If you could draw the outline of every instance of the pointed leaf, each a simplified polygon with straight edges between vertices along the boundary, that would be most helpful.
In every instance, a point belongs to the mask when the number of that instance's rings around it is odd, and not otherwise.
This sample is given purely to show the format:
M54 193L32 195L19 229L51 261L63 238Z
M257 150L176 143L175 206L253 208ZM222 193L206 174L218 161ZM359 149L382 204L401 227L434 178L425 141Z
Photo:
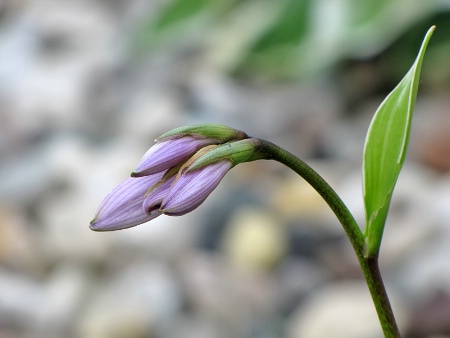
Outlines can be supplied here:
M417 94L420 73L422 62L427 45L435 28L433 25L427 32L416 60L406 75L393 91L383 101L375 114L368 131L365 144L363 166L363 182L364 200L366 212L366 228L365 232L366 244L366 256L375 258L378 254L387 215L393 190L404 161L409 139L411 121Z

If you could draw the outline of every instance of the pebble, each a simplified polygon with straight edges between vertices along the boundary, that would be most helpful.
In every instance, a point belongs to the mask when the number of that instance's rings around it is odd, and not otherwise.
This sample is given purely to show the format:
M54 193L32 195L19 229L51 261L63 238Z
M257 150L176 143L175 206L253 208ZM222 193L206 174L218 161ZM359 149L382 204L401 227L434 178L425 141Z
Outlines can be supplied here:
M311 294L307 300L300 306L290 319L288 325L288 338L317 338L321 337L352 338L375 338L383 336L375 309L366 285L362 282L346 282L336 283L322 288ZM399 314L397 319L403 327L405 309L394 308L395 313Z
M236 210L233 216L229 221L224 233L222 246L225 254L225 258L229 260L231 264L242 269L257 270L270 270L280 261L287 249L287 244L286 235L278 220L274 215L263 209L249 208L241 208L240 210Z
M144 261L135 261L133 265L126 266L103 277L92 284L89 299L80 315L79 324L76 328L77 335L85 337L131 337L136 338L145 337L151 334L163 334L170 329L172 319L181 309L181 295L179 287L174 275L168 268L159 263L146 260ZM120 261L121 257L110 257Z

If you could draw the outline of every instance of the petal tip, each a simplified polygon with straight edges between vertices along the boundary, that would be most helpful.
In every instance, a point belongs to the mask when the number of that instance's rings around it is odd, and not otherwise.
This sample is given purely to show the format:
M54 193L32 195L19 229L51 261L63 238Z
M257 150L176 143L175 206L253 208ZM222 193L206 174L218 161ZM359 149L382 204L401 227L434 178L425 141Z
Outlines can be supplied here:
M98 217L93 217L95 218L91 220L89 224L89 229L90 229L97 232L104 231L103 229L98 228Z
M101 229L96 226L96 219L95 219L90 222L89 229L96 232L101 232L106 230L102 229Z

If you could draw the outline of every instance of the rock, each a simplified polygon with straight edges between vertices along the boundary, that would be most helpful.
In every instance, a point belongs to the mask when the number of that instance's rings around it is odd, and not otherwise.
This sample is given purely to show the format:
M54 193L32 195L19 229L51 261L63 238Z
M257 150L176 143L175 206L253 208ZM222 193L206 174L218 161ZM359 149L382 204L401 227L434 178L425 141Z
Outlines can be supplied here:
M88 280L85 271L78 266L72 265L57 266L54 271L41 281L17 274L7 273L1 270L0 277L0 316L6 325L17 326L19 332L25 336L30 335L34 337L48 337L65 336L69 327L76 316L76 311L81 304Z
M160 263L136 260L132 264L117 268L109 274L105 274L102 278L92 285L91 294L82 313L76 328L76 335L83 337L116 338L123 337L138 338L151 336L158 334L163 336L166 331L170 329L171 324L181 307L180 290L172 272Z
M276 316L278 303L276 296L275 280L266 272L247 270L227 264L226 260L216 254L204 254L194 251L184 257L180 263L181 277L186 290L186 303L189 309L203 318L206 322L214 326L218 335L228 337L246 337L252 334L256 329L260 330L271 316Z
M326 337L341 338L377 338L383 336L376 312L366 285L362 282L343 282L330 285L310 294L309 298L301 305L289 320L287 329L289 338L321 338ZM405 318L405 309L394 308L394 312L398 314L397 320L403 325Z
M39 272L42 268L42 262L36 254L38 248L36 239L33 235L34 231L27 227L27 218L21 213L22 209L17 206L0 203L0 265L6 267L28 272Z
M271 195L270 202L275 208L279 212L288 219L291 219L300 216L303 218L323 219L328 220L333 216L327 205L318 193L306 182L300 176L293 175L293 177L286 178L284 181L279 182L279 185Z
M9 112L5 130L14 129L10 136L13 140L23 140L43 132L49 128L73 127L83 116L85 93L91 75L100 69L110 67L118 55L117 42L111 42L116 24L97 4L91 3L75 2L61 7L56 1L48 1L28 3L15 17L15 21L8 25L0 43L0 52L2 56L0 67L0 95L8 99L4 102Z
M165 337L169 338L172 337L195 338L225 338L230 337L215 325L214 321L206 316L192 315L185 315L180 317L179 317L174 321L171 324L169 331Z
M290 314L307 295L313 292L318 288L322 287L326 283L333 279L329 270L321 266L314 261L296 258L297 259L287 258L280 265L276 272L277 287L276 288L277 295L276 299L278 307L282 313Z
M450 293L440 291L435 293L433 296L424 303L418 306L412 315L411 322L408 332L408 337L440 337L439 334L443 337L448 337L450 334L450 323L449 319L450 309Z
M287 239L281 224L275 216L266 210L247 207L236 211L236 212L230 220L224 234L223 243L223 249L227 258L231 264L246 270L268 270L275 266L283 256L287 249Z
M450 171L450 135L448 131L450 128L450 122L448 114L448 108L449 100L447 96L443 95L435 95L432 100L423 100L418 102L418 113L416 118L419 120L413 123L413 132L415 136L411 138L411 149L414 156L426 166L441 173L445 173Z

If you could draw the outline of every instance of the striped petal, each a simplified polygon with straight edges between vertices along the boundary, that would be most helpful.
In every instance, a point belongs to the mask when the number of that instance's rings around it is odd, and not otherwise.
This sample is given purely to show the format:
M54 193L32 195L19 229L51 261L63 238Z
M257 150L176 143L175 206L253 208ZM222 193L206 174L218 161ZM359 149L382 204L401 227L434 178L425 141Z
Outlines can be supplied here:
M157 143L146 152L142 158L136 169L132 174L133 177L140 177L157 173L166 170L179 164L185 161L190 157L198 150L208 145L216 143L218 142L212 139L189 136L178 138L165 140Z
M156 210L148 215L143 208L143 202L145 197L145 193L162 178L163 173L139 178L128 178L113 189L104 199L99 207L95 217L90 224L90 229L97 231L109 231L129 228L146 222L159 216L161 212Z
M232 165L231 161L227 160L223 160L193 171L189 171L181 175L173 184L168 194L163 201L161 205L161 209L163 213L172 216L179 216L190 212L195 209L204 202L204 201L217 186L228 171L231 169Z

